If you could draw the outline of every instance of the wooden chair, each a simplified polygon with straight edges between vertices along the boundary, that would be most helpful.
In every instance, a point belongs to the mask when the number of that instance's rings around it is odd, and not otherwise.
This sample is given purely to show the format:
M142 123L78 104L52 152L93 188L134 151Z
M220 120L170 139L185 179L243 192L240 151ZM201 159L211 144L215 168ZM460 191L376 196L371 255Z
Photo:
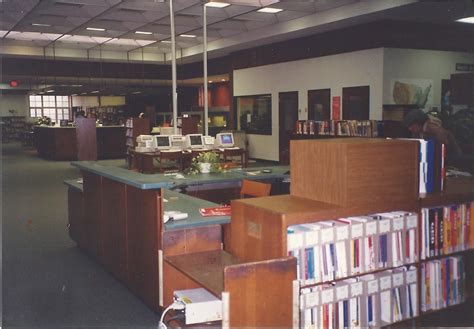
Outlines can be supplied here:
M241 188L240 193L240 198L251 197L260 197L269 196L270 194L271 188L271 184L263 183L255 181L249 180L242 180Z
M241 184L240 197L242 199L246 197L262 197L269 196L271 191L271 184L264 183L250 180L243 179ZM232 223L222 225L223 231L223 237L224 247L230 246L231 236L230 232Z

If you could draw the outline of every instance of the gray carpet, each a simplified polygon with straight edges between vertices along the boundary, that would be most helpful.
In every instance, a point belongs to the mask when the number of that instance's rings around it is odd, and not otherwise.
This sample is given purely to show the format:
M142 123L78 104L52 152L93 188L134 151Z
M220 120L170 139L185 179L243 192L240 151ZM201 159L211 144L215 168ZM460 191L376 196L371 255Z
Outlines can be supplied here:
M79 177L79 172L67 162L54 162L38 158L33 150L23 148L17 144L4 144L2 152L2 189L3 305L3 327L30 328L154 328L160 318L116 280L76 247L75 243L69 238L67 228L67 188L63 184L63 180Z

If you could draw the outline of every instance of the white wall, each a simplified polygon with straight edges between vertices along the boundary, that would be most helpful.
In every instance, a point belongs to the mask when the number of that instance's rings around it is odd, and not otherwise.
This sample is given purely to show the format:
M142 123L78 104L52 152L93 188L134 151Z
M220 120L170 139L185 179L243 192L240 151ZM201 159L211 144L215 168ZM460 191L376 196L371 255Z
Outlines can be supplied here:
M2 94L4 95L0 95L0 116L13 116L8 110L16 110L15 116L24 116L29 117L29 110L28 95L6 95Z
M300 119L307 119L307 90L331 88L331 97L340 95L342 104L342 87L362 86L366 85L370 86L370 119L381 119L382 113L383 60L384 50L379 48L348 53L276 64L245 69L235 70L233 76L234 96L240 96L272 93L272 135L248 135L250 157L275 161L279 161L279 148L278 141L279 125L278 92L299 91L299 99Z
M450 75L454 73L460 73L455 70L456 63L467 63L474 64L474 54L470 53L465 53L444 51L422 50L404 49L384 48L384 85L383 98L384 104L393 104L391 84L393 80L401 79L430 80L432 81L433 102L430 107L441 107L441 79L450 79Z

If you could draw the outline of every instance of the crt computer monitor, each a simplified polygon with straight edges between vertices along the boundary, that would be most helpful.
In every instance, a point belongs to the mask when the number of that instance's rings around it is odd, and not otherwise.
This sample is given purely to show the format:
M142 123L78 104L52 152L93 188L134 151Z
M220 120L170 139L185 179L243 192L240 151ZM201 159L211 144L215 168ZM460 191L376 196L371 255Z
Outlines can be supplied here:
M203 145L202 134L190 134L186 135L186 146L187 148L196 149L203 148Z
M166 135L159 135L155 136L157 144L157 149L160 150L169 150L171 147L171 143L170 136Z
M232 147L234 146L234 141L233 134L231 133L220 133L216 135L216 139L217 147L221 148Z

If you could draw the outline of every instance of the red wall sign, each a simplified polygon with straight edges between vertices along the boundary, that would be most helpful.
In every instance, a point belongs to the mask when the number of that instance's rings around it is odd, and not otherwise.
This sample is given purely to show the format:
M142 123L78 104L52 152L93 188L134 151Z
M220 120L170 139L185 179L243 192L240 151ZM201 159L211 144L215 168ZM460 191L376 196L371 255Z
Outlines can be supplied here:
M16 80L11 80L9 83L10 87L17 87L19 86L19 82Z
M333 96L332 99L332 120L341 120L341 115L340 110L341 112L341 97L339 96Z

